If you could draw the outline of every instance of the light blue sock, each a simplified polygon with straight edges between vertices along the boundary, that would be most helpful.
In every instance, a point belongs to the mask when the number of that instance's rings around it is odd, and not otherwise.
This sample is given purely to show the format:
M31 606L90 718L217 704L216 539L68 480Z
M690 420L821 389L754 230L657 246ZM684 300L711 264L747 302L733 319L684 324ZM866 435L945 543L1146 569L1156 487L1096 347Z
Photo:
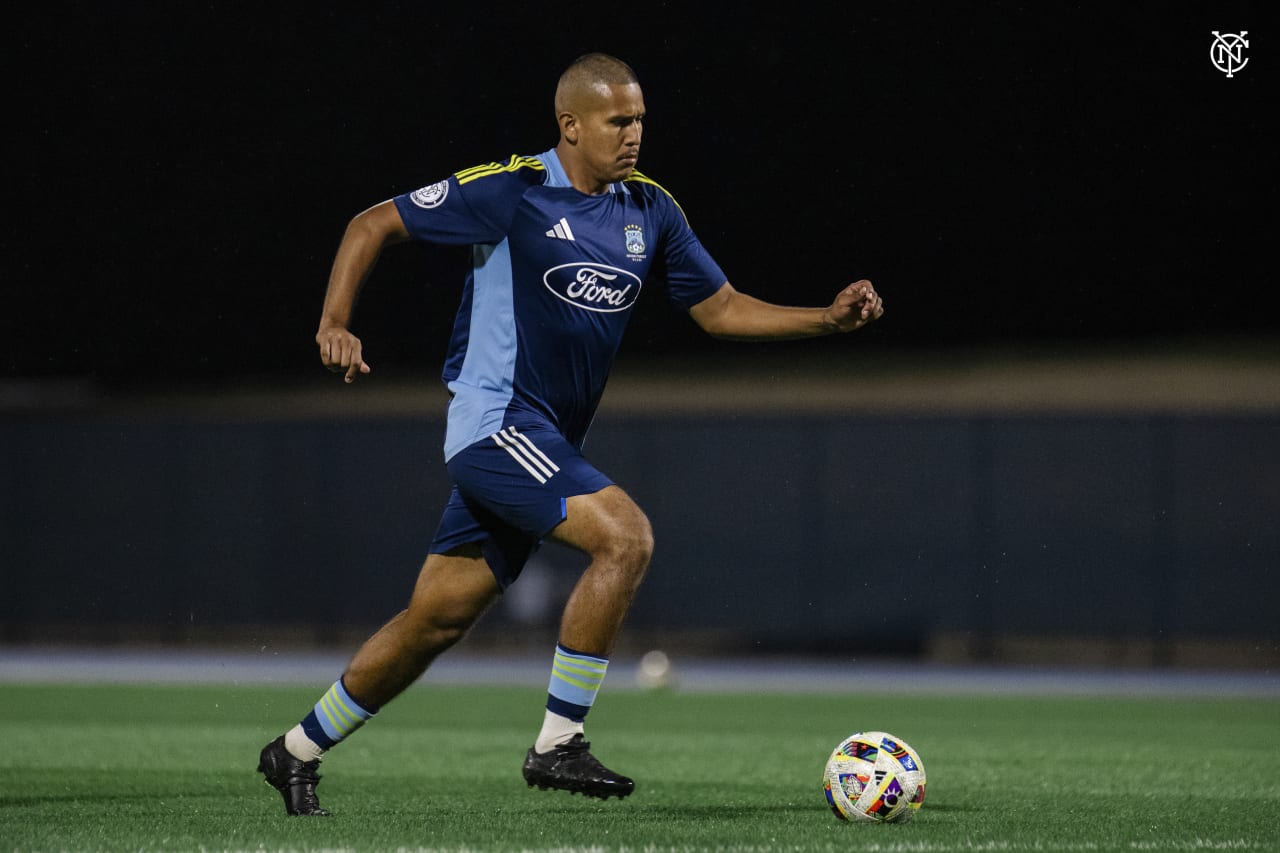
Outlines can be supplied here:
M374 711L366 710L348 694L340 678L321 698L300 724L303 731L321 750L328 750L350 735L374 715Z
M547 710L576 722L582 722L593 704L605 676L608 664L608 658L576 652L557 644L548 691Z

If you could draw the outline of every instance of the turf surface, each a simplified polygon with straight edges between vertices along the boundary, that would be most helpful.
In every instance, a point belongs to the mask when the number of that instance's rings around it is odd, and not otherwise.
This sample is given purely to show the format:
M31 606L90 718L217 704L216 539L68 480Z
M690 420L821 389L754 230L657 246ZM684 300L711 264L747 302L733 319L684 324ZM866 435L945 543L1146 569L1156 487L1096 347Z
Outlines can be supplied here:
M595 751L605 763L637 779L637 791L629 800L604 802L526 788L518 768L541 717L542 692L525 688L415 686L324 761L319 794L333 818L285 818L279 796L254 771L258 749L304 714L325 687L4 685L0 693L0 851L411 850L767 851L1278 850L1280 840L1280 702L1274 699L1065 697L710 694L605 690L588 724ZM887 729L912 743L929 771L928 799L914 821L903 825L842 824L827 809L821 786L822 763L839 740L857 729Z

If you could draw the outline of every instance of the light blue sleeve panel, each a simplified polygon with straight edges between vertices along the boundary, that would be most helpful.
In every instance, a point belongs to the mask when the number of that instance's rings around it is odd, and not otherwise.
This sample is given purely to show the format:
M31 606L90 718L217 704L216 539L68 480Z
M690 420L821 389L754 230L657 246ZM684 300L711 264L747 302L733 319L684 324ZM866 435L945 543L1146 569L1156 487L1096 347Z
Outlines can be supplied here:
M505 239L495 245L476 245L473 250L474 287L471 306L469 343L458 377L447 385L454 395L449 406L444 451L446 461L461 450L501 429L506 409L512 398L517 345L511 261L508 243Z
M450 349L450 363L458 364L457 375L447 381L451 396L444 448L446 461L466 447L502 429L504 414L512 398L517 346L509 231L524 194L547 179L544 165L534 157L512 156L508 160L485 163L459 172L438 182L393 199L412 238L435 243L472 245L472 270L457 322L465 324L466 334L455 328L455 340Z

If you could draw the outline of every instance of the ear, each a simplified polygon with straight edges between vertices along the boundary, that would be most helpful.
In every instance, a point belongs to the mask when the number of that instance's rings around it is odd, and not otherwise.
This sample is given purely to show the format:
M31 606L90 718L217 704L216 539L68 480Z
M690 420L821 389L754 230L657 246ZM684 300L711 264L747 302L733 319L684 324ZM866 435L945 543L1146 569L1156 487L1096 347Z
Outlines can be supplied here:
M560 125L562 137L571 144L576 144L578 140L578 134L579 130L576 116L572 113L567 111L559 114L558 119Z

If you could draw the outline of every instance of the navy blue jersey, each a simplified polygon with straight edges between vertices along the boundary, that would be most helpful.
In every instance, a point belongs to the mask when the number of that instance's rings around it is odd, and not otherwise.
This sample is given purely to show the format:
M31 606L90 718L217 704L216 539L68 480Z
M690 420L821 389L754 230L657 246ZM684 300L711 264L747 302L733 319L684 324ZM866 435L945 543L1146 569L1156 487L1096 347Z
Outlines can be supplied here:
M393 199L407 230L414 238L439 243L472 245L472 261L448 351L443 378L452 394L445 443L445 458L513 423L547 422L580 448L597 406L632 309L646 287L664 279L669 299L686 309L713 295L727 279L695 236L675 200L657 184L637 172L598 196L573 189L553 149L533 157L513 156L508 162L486 164L462 171L445 180Z

